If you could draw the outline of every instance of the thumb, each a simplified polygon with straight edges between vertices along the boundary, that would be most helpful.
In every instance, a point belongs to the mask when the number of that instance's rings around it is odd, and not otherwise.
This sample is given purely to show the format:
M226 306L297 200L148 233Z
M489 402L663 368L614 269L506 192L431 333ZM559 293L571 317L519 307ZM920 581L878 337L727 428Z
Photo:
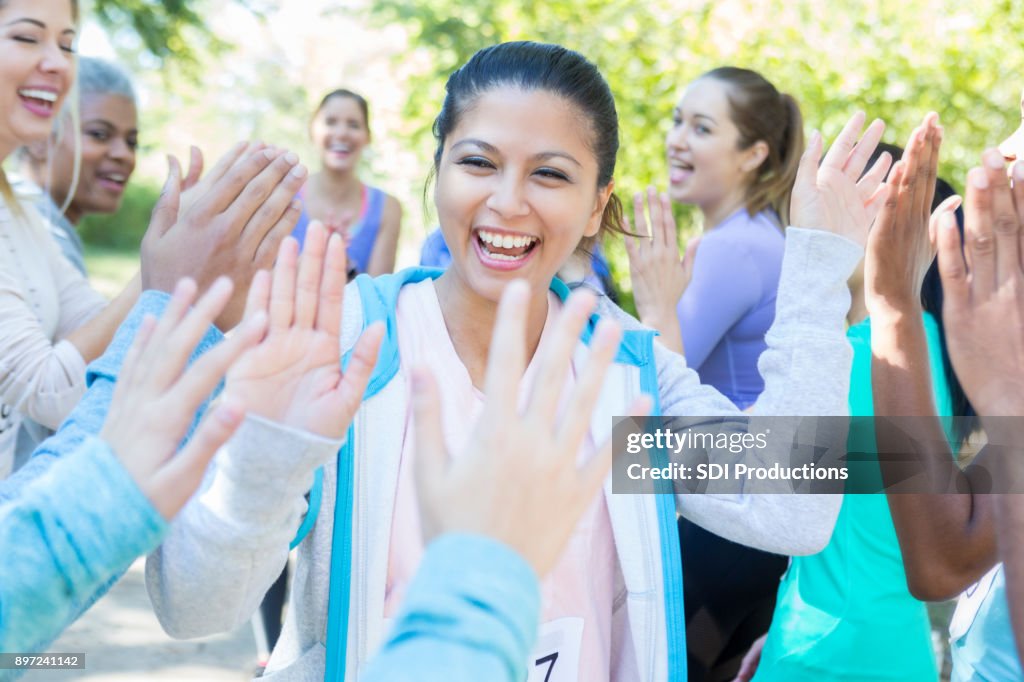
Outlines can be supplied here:
M436 490L437 484L443 476L447 463L448 457L444 440L438 387L432 373L424 367L415 367L412 372L412 399L415 439L415 476L421 516L425 521L432 516L428 513ZM424 543L429 541L428 526L424 525Z
M686 272L692 272L694 265L697 251L700 243L701 238L700 234L687 243L682 261L682 266Z
M178 159L172 155L168 155L168 175L159 197L152 212L149 229L156 230L158 234L163 234L177 221L180 201L181 185L181 168Z
M156 471L145 488L147 495L159 513L166 519L171 520L185 504L200 485L208 464L214 455L228 440L241 424L244 414L242 406L229 398L225 398L210 410L184 449Z

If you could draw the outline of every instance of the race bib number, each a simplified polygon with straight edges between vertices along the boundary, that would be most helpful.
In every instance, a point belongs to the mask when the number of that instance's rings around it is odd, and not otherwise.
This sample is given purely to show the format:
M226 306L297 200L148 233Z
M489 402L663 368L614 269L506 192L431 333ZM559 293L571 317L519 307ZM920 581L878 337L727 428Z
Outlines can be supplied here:
M958 640L966 634L975 620L977 614L990 590L998 572L1002 568L1002 564L997 564L976 583L968 588L959 598L956 609L950 623L949 630L951 640Z
M528 662L529 675L526 682L579 682L579 663L584 623L584 619L577 617L567 617L541 624L537 641Z

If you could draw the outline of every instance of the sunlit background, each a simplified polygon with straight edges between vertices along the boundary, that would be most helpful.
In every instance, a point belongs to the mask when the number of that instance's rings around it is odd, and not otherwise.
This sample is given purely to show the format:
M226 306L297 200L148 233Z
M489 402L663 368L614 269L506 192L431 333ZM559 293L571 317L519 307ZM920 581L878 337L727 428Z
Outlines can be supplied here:
M558 42L581 51L600 66L616 95L622 125L617 187L626 197L650 182L664 186L663 138L673 105L688 80L717 65L732 64L756 69L801 101L808 132L817 127L830 136L854 109L863 108L891 124L885 141L900 143L928 109L939 111L946 128L942 173L957 189L982 148L998 141L1019 124L1018 96L1024 81L1024 8L1016 0L868 2L811 0L769 1L603 0L433 0L419 4L401 1L273 0L92 0L87 3L80 52L119 60L132 70L140 88L143 152L121 216L89 219L84 231L89 244L129 251L137 245L164 172L167 152L186 158L189 144L199 145L211 161L238 139L259 138L296 149L313 171L319 165L307 135L311 110L325 91L344 86L362 93L370 100L373 144L365 159L363 177L398 197L406 210L398 265L415 264L420 242L435 222L422 195L433 147L429 127L440 106L445 77L479 48L502 40L529 39ZM625 273L625 256L615 243L606 246L618 275ZM689 214L682 213L683 230L694 229Z

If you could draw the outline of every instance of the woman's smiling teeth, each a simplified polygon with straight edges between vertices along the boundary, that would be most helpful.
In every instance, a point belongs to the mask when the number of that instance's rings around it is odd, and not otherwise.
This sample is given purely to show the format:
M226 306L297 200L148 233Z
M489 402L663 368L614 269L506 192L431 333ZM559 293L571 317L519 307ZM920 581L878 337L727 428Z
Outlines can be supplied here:
M22 89L18 91L21 96L26 98L40 100L53 104L57 101L57 94L51 91L34 89Z
M32 88L22 88L17 91L20 98L27 109L34 114L45 118L49 118L53 115L58 97L57 93L51 90Z
M536 236L524 235L516 235L487 231L480 228L476 234L482 248L486 254L499 260L516 260L525 256L539 240Z

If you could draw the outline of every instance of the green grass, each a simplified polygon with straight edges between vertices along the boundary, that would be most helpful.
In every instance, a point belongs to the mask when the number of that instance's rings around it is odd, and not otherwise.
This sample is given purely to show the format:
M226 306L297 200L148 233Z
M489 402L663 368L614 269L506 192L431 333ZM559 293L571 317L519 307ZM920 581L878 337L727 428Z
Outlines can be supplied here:
M95 289L108 298L112 298L118 294L137 272L139 268L139 256L137 250L121 250L107 247L85 244L85 259L90 281Z

